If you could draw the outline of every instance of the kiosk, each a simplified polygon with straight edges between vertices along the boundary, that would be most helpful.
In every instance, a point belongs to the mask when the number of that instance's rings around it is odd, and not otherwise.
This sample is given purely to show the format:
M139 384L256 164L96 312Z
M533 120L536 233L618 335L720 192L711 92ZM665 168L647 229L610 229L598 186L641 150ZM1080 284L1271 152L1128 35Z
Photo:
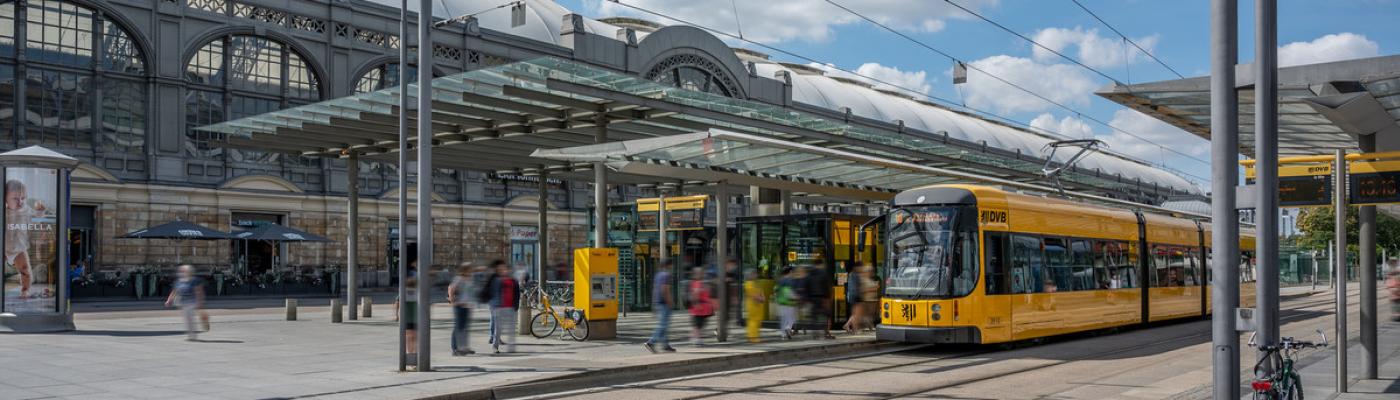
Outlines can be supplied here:
M80 162L76 159L36 145L0 154L0 174L4 175L3 195L5 210L1 222L5 228L0 236L6 255L0 289L0 332L47 332L70 331L75 329L69 303L69 239L68 234L70 193L69 174Z
M879 243L875 238L883 227L873 225L858 233L862 225L873 218L868 216L820 213L812 214L742 217L737 219L739 241L737 257L744 277L753 270L757 285L764 291L766 298L772 299L774 286L784 270L791 268L806 268L820 273L820 278L832 283L832 303L828 307L833 327L838 329L848 316L844 287L849 273L858 263L867 262L874 266L877 276L884 276L879 267L884 257L879 246L869 246L863 251L856 250L856 234L867 234L866 243ZM737 314L742 321L742 313L759 312L766 325L776 326L777 317L776 304L770 301L766 310L742 310ZM797 329L819 329L825 326L821 316L808 315L799 318Z
M573 305L583 311L588 324L589 339L612 339L616 337L616 327L618 312L619 278L618 271L618 251L614 248L575 248L574 293Z

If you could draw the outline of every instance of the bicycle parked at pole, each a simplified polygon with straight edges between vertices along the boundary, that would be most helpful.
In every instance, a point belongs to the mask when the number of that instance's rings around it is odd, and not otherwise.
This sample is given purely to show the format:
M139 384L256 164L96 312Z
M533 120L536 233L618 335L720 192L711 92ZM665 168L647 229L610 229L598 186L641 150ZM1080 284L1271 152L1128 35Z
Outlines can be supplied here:
M546 338L562 327L565 331L560 335L561 339L566 335L578 341L585 341L589 334L588 323L582 310L566 306L562 312L556 311L550 302L551 295L537 284L531 288L527 304L543 311L533 317L530 324L530 333L537 338Z
M1300 376L1295 368L1294 357L1300 349L1327 347L1327 339L1321 330L1316 331L1322 339L1321 344L1307 341L1296 340L1291 337L1283 337L1277 345L1263 346L1256 346L1255 341L1255 335L1251 335L1249 345L1265 352L1265 356L1258 361L1254 368L1256 378L1251 383L1254 400L1302 400L1304 396ZM1265 366L1270 367L1271 373L1265 373Z

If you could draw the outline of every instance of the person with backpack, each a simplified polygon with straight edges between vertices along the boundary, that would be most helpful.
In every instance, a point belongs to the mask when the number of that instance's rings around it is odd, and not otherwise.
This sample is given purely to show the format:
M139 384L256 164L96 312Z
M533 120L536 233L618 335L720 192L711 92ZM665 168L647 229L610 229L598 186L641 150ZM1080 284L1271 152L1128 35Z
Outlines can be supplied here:
M209 326L208 315L202 312L205 294L202 280L194 276L193 267L188 264L177 266L177 279L172 286L172 290L165 303L166 307L176 307L180 309L185 323L188 341L197 341L197 335L199 331L196 327L195 319L198 314L203 326L203 330L207 331Z
M491 281L496 277L496 269L506 264L504 260L497 259L491 262L489 268L485 267L478 267L473 274L472 278L475 283L476 290L473 294L477 303L487 310L489 319L488 332L488 344L494 344L496 336L496 318L490 306L492 295L490 288Z
M789 267L784 270L783 275L776 284L774 292L774 300L777 305L781 333L784 340L791 340L794 326L797 320L797 311L800 301L798 290L802 277L799 269Z
M706 280L706 273L703 268L697 267L692 269L692 276L687 293L688 308L692 318L692 329L691 338L694 345L699 346L703 345L703 330L709 317L714 315L716 305L712 296L709 284Z

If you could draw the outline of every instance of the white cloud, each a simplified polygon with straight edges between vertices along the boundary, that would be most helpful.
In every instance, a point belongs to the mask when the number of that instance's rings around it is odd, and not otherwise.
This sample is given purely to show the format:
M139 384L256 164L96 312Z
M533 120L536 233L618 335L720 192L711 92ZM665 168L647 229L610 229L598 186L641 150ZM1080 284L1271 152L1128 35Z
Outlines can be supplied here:
M1205 140L1191 134L1171 125L1131 109L1120 109L1115 112L1109 124L1122 130L1151 141L1151 143L1115 130L1105 134L1100 134L1098 138L1105 141L1113 151L1156 162L1162 161L1163 157L1176 159L1176 154L1163 149L1163 147L1196 157L1204 157L1209 151L1209 144Z
M876 63L867 63L863 64L855 70L856 74L852 74L839 69L830 64L808 63L809 66L826 70L828 76L844 77L869 83L875 87L904 92L913 92L913 95L926 95L932 93L932 83L928 78L927 72L922 70L916 71L903 71L895 67L891 67ZM865 77L875 78L873 80Z
M1278 53L1278 61L1280 66L1304 65L1351 59L1373 57L1379 55L1379 45L1365 36L1348 32L1326 35L1309 42L1292 42L1280 47Z
M1034 40L1052 50L1075 58L1089 66L1099 68L1120 66L1144 60L1148 57L1141 51L1117 37L1100 36L1097 29L1085 29L1077 26L1073 29L1063 28L1046 28L1039 31L1034 35ZM1060 57L1043 48L1033 46L1033 55L1036 61L1050 62L1061 61ZM1150 53L1159 40L1158 34L1132 40ZM1067 51L1073 46L1078 51L1072 54Z
M819 0L736 0L711 0L707 1L685 0L624 0L625 4L632 5L683 20L732 33L738 33L740 25L746 39L769 43L797 40L820 42L829 40L834 33L834 27L863 22L859 17ZM970 16L943 1L855 0L843 0L840 4L895 29L913 32L936 32L943 29L947 18L966 18ZM587 11L599 17L614 16L627 16L643 18L663 23L676 23L672 21L659 21L657 17L609 1L597 0L583 0ZM975 11L996 6L997 0L963 0L959 4ZM738 8L741 24L735 24L734 7Z
M1000 114L1013 114L1023 112L1039 112L1058 107L976 70L980 69L1061 104L1069 106L1088 106L1093 90L1099 85L1080 67L1067 64L1049 64L1037 62L1031 59L1002 55L998 55L971 62L969 70L967 83L962 85L962 93L967 104L975 108L991 109Z
M1093 129L1084 121L1079 118L1072 116L1067 116L1062 119L1058 119L1050 113L1043 113L1031 120L1029 124L1032 129L1037 130L1054 135L1058 135L1073 138L1088 138L1094 135Z

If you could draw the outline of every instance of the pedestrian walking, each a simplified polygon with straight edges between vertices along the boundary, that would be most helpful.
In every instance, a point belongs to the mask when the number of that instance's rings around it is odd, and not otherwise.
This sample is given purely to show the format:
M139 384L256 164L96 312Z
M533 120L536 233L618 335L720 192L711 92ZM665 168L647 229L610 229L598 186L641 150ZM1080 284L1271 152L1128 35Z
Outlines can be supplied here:
M801 278L801 269L790 267L784 270L783 275L776 284L774 294L774 300L777 305L778 311L780 331L784 340L790 340L792 336L797 317L797 309L800 304L798 289Z
M708 319L714 315L715 305L710 286L706 280L706 273L704 269L698 267L692 269L692 278L687 292L690 314L692 318L692 328L691 339L693 344L697 346L703 345L703 330Z
M851 306L851 316L844 328L850 333L866 330L874 327L873 321L879 298L879 285L873 274L873 268L868 264L862 264L857 266L854 272L848 276L848 291L847 295L848 301L852 301ZM850 291L855 291L853 296Z
M495 330L493 334L492 346L495 353L499 354L501 345L506 344L508 353L516 352L517 332L517 313L520 305L521 285L512 272L512 268L506 263L502 262L496 265L496 274L489 283L489 290L491 294L490 304L495 325ZM505 336L509 336L508 341Z
M822 333L818 334L814 329L811 335L815 338L836 339L830 333L833 317L832 309L834 304L833 291L833 285L830 273L822 267L822 262L819 257L811 267L804 281L806 288L803 299L807 300L810 316L822 329Z
M743 287L744 309L744 314L746 325L747 338L750 343L760 343L760 329L767 310L767 299L763 290L758 284L756 271L748 271L745 275Z
M454 326L451 338L451 346L454 356L463 356L475 353L470 349L469 336L472 308L475 301L474 296L477 292L476 283L472 276L474 266L469 262L463 262L458 267L455 276L448 287L447 294L448 301L453 305L454 313Z
M503 260L498 259L491 262L489 268L484 266L478 266L473 273L473 279L475 283L476 291L473 292L476 301L485 309L488 314L489 319L488 332L488 344L494 344L496 335L496 319L490 305L493 294L490 290L490 284L496 275L496 269L503 265L509 265Z
M417 355L417 334L416 330L417 298L416 294L417 278L411 277L404 281L404 285L406 290L406 298L397 298L394 303L395 313L395 321L404 321L405 331L404 336L405 352L410 364L416 365Z
M199 330L196 326L195 318L199 318L204 332L209 329L208 315L202 311L205 295L205 291L202 280L194 276L192 265L185 264L177 267L177 279L165 303L166 307L177 307L181 312L185 325L188 341L196 341Z
M657 345L661 346L661 351L672 352L677 351L669 345L668 332L674 300L672 297L671 272L672 263L668 261L660 265L654 276L652 291L653 309L657 319L657 325L651 337L643 346L652 353L657 353Z
M860 264L847 272L845 280L844 291L844 295L847 306L848 319L842 328L850 334L854 334L860 324L859 319L861 318L860 301L860 279L858 271L861 266Z

